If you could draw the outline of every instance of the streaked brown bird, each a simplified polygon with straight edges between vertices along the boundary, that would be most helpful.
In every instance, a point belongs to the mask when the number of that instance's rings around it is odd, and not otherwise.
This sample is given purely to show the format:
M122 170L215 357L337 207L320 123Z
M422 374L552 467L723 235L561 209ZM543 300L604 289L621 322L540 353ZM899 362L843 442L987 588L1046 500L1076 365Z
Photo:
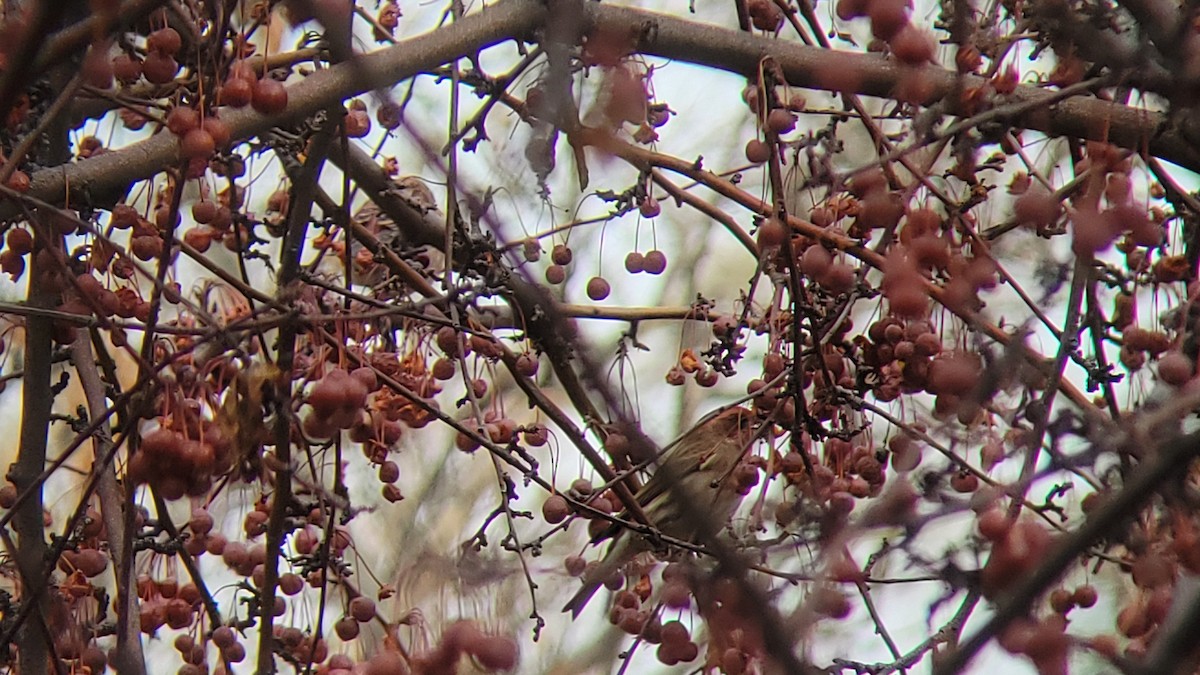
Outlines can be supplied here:
M439 220L444 219L439 210L435 196L427 184L417 176L404 176L393 179L395 194L415 210L422 216L433 214ZM394 246L394 242L403 234L395 222L372 201L368 201L353 213L352 220L374 234L383 246ZM351 239L351 258L354 262L354 284L374 287L387 277L386 269L375 261L373 255L359 244L357 240Z
M660 457L657 470L635 496L652 524L663 534L679 540L696 541L703 532L713 533L720 530L743 498L733 472L753 436L754 415L747 408L734 407L703 419ZM585 574L584 585L562 609L576 618L604 581L639 554L652 549L647 539L614 527L592 538L595 544L611 536L613 541L601 562Z

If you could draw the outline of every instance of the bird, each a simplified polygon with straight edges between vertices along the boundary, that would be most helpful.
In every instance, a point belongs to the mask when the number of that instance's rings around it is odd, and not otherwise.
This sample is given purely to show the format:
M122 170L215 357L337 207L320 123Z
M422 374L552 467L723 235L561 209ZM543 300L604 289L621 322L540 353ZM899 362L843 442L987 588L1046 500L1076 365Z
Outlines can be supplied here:
M739 406L718 411L703 418L659 458L656 471L635 495L635 499L658 532L678 540L695 541L703 535L718 532L740 503L743 496L733 472L753 437L754 416L750 410ZM652 548L647 540L624 530L615 525L590 540L594 545L611 536L612 542L601 562L585 574L583 587L567 602L562 611L571 613L575 619L605 580L639 554ZM622 512L622 518L628 518L628 512Z
M404 230L373 201L368 201L356 210L351 217L356 224L360 225L376 237L382 245L395 248L404 240ZM433 192L423 180L416 176L403 176L392 179L394 186L391 190L421 216L440 222L444 221ZM386 280L388 274L386 268L377 262L372 254L355 238L350 240L350 259L354 262L353 283L360 286L376 286Z

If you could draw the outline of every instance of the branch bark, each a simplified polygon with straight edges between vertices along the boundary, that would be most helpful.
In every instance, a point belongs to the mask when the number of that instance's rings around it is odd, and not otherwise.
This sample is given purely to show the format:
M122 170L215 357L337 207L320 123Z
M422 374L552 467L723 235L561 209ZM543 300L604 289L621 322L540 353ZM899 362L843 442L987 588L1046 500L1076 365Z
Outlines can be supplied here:
M93 473L97 474L97 493L101 503L101 512L110 540L120 544L110 547L114 570L124 569L123 558L127 549L124 543L130 534L126 529L123 512L124 498L110 457L113 441L106 423L93 434ZM146 672L141 640L137 592L117 576L117 644L112 665L119 672L140 675ZM104 394L105 388L96 364L89 331L81 330L72 346L71 356L87 402L90 417L94 419L105 414L107 407Z
M792 86L891 98L905 78L919 77L932 102L943 98L945 112L962 116L968 112L954 97L956 92L985 85L987 80L932 66L915 69L876 55L830 50L766 38L637 9L587 3L584 10L590 27L634 33L640 53L751 75L767 55L777 62ZM266 116L248 109L220 111L235 140L248 139L278 125L291 123L357 95L401 82L457 58L509 39L531 39L545 16L545 6L536 0L506 0L451 25L315 73L289 87L289 109L280 116ZM1087 97L1078 96L1050 105L1034 105L1011 120L1013 125L1053 135L1103 141L1165 159L1190 169L1200 170L1200 152L1164 114ZM37 171L32 177L30 194L53 203L96 203L119 196L132 182L150 177L179 161L178 140L169 134L161 133L141 142L73 164ZM1054 92L1033 86L1019 86L1003 103L1035 103L1053 98ZM15 204L1 204L0 219L19 215Z

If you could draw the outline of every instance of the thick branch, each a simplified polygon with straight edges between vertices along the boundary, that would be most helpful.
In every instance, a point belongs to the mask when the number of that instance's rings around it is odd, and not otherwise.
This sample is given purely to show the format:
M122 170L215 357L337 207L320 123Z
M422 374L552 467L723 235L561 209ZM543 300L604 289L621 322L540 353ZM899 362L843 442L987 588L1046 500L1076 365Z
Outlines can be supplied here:
M92 472L97 476L97 491L101 504L101 513L110 540L122 544L110 547L115 569L123 569L122 557L127 549L124 544L129 534L126 530L123 512L124 498L111 460L113 441L107 423L92 434L94 447ZM145 662L142 647L137 605L138 601L136 590L125 585L124 579L117 577L118 628L117 633L118 646L112 666L123 673L145 673ZM94 419L103 416L107 408L105 401L105 386L99 374L92 348L90 332L81 330L72 346L72 359L88 404L89 416Z
M966 112L952 96L956 92L985 85L985 79L931 66L917 71L877 55L829 50L761 37L637 9L588 4L585 9L594 26L637 33L640 52L744 74L754 73L763 57L770 56L780 65L791 85L890 98L905 77L919 77L929 90L931 101L946 96L945 110L953 115ZM449 26L315 73L290 87L288 112L271 118L247 109L221 111L234 139L248 139L280 124L291 123L354 96L403 81L459 57L505 40L529 38L544 16L545 6L535 0L506 0ZM1053 135L1103 141L1165 159L1188 168L1200 169L1200 153L1175 129L1168 125L1164 114L1085 97L1074 97L1051 106L1037 106L1013 119L1012 124ZM68 185L75 201L111 197L132 182L152 176L178 160L178 139L164 133L117 151L105 153L74 164L40 171L32 175L32 195L63 204ZM1005 102L1016 103L1049 99L1055 92L1032 86L1019 86ZM0 218L17 216L15 205L0 205Z

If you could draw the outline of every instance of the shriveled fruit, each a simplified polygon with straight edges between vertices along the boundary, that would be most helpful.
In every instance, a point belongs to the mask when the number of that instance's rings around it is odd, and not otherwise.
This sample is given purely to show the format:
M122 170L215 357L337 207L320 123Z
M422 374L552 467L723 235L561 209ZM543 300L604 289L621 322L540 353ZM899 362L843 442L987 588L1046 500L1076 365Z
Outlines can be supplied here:
M610 284L603 277L597 276L590 279L587 285L586 290L588 297L594 301L601 301L608 297L611 291Z
M769 145L760 139L752 139L745 145L745 154L748 161L755 164L759 164L764 163L769 160L771 154Z
M662 251L656 249L648 252L644 255L643 266L643 270L647 273L653 275L659 275L664 271L667 264L667 259L665 255Z
M281 82L265 76L254 84L251 103L255 110L266 115L272 115L281 113L287 108L288 96L285 86Z

